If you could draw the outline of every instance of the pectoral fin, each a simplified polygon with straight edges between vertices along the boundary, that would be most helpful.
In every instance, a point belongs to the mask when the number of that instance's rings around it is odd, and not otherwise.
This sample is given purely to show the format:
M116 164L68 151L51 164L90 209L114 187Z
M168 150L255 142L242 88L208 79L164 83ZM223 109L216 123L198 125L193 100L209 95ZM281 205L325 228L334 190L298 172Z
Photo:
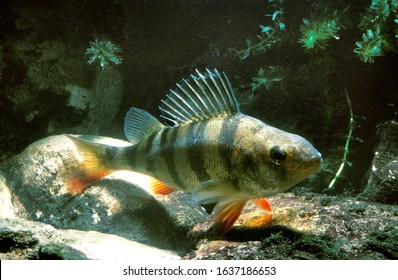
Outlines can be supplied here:
M243 209L248 199L242 194L237 186L232 181L226 180L212 180L205 182L195 188L192 194L195 201L202 204L206 204L217 203L214 210L214 228L217 234L220 235L225 234L231 228Z
M268 212L272 213L272 211L273 211L270 203L268 199L266 198L256 198L251 200L259 207Z
M201 184L194 189L192 195L193 199L197 202L201 204L206 204L217 203L222 200L229 199L236 197L238 198L241 197L239 190L234 185L234 183L228 180L210 180Z

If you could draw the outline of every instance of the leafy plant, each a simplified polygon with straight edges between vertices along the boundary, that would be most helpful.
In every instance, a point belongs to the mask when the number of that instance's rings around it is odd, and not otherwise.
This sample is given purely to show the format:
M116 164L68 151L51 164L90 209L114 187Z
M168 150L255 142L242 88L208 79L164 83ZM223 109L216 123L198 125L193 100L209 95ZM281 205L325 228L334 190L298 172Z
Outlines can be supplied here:
M96 39L94 42L90 42L90 47L86 49L86 54L90 56L88 61L88 65L98 61L102 69L110 63L113 63L117 65L121 63L122 59L120 55L122 50L115 44L109 41L100 41Z
M362 61L372 63L376 57L381 56L387 51L394 49L397 43L396 39L398 38L398 0L372 0L371 4L364 14L359 25L362 30L366 30L362 36L362 41L357 41L354 51ZM392 30L395 37L391 36Z
M319 21L321 22L315 21L311 21L307 19L303 19L303 23L305 23L301 27L302 36L299 41L303 44L304 47L308 49L312 49L316 46L321 48L325 48L327 40L332 38L339 39L337 32L338 32L340 28L338 24L337 24L335 20Z
M342 27L341 20L341 14L345 13L349 8L345 8L342 12L335 10L332 14L314 18L315 19L303 19L303 25L300 26L301 36L299 40L306 49L314 49L315 47L324 48L327 46L327 42L331 39L339 39L338 33Z
M272 23L269 25L258 25L261 30L261 35L257 35L258 42L254 42L250 39L246 39L247 48L239 50L233 49L229 50L233 52L242 60L246 60L250 55L258 54L256 53L264 52L277 42L281 41L281 36L280 31L285 30L286 26L282 19L284 10L282 8L278 8L278 4L274 3L274 7L277 8L272 14L266 14L267 17L271 17ZM279 2L280 4L284 1L278 1L268 0L269 3L273 2Z
M362 41L358 41L356 42L357 48L354 49L354 51L362 61L372 63L374 62L374 58L383 55L382 47L383 39L381 35L380 34L380 30L378 27L374 33L372 30L368 29L366 33L364 33L362 37Z
M261 67L258 71L258 72L257 76L253 78L253 82L251 83L251 87L252 91L256 91L261 88L264 87L268 91L273 84L273 83L282 81L283 77L275 73L276 68L269 65L267 73L265 69Z

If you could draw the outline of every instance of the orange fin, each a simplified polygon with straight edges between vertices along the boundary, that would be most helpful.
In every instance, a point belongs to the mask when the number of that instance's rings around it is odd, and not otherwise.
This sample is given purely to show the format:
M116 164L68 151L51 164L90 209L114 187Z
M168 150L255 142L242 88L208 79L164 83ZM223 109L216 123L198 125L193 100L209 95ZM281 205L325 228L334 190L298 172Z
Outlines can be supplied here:
M109 171L98 171L90 172L93 174L87 173L87 171L83 168L85 167L79 167L77 172L74 175L67 183L67 192L74 195L79 195L85 192L85 191L90 185L108 175L113 172Z
M247 201L245 200L236 200L232 201L228 200L226 201L222 201L217 204L215 208L214 228L217 234L222 235L231 229L234 223L240 215L240 214L244 207Z
M168 194L174 191L175 190L164 183L154 178L151 178L149 187L152 193L155 194L164 194L162 195Z
M268 199L266 198L256 198L251 200L259 207L268 212L272 213L272 211L273 211L270 203Z
M78 195L83 193L87 188L89 186L97 181L113 172L113 170L111 170L103 164L99 155L100 153L101 145L96 143L92 143L88 141L83 140L70 136L66 136L74 142L83 160L79 165L77 169L72 175L66 184L67 188L67 192L74 195Z

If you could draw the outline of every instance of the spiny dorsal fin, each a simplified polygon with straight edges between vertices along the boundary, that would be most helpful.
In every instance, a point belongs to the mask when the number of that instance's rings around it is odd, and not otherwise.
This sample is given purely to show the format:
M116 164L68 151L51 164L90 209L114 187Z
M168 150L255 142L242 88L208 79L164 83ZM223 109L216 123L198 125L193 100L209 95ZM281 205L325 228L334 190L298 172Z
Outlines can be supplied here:
M212 71L206 68L206 73L203 74L196 70L197 76L193 75L187 80L184 79L177 87L175 90L171 90L166 99L161 101L162 103L159 107L163 114L161 117L172 122L176 125L182 124L224 115L231 115L239 113L239 106L231 86L227 77L224 73L219 73L216 68Z
M124 129L126 137L131 143L135 144L145 139L151 135L161 130L165 126L160 123L157 119L147 112L141 109L131 107L127 113L125 119Z

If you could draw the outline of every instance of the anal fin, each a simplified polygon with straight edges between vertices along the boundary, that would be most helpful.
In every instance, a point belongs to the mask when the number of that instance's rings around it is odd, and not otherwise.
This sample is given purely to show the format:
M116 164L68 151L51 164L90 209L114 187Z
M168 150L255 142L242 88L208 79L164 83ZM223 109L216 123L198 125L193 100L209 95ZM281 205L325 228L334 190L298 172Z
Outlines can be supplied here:
M231 229L234 223L240 215L247 201L248 200L234 200L232 201L228 200L226 201L220 201L215 208L214 213L215 217L214 218L214 227L216 234L220 235L224 234Z
M154 178L151 178L149 183L149 187L150 189L153 194L161 194L163 195L168 194L174 191L175 190L164 183Z
M85 191L90 185L108 175L112 173L113 172L109 170L105 170L97 169L99 170L91 169L87 169L84 164L82 164L74 176L70 178L66 185L67 189L67 192L73 195L79 195L85 192ZM89 170L91 171L86 171Z
M272 208L271 204L267 198L256 198L251 200L259 207L268 212L272 213Z

